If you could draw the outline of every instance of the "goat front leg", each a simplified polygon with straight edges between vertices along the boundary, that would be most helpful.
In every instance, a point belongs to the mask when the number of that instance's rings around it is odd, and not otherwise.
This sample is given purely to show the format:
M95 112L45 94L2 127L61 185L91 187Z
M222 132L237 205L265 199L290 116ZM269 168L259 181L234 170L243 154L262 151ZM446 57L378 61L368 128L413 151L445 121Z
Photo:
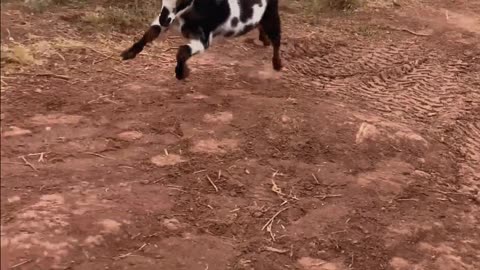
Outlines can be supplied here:
M130 48L126 50L121 53L121 56L123 60L127 60L135 58L144 48L147 44L152 42L154 40L160 35L161 31L161 26L157 25L152 25L144 34L141 39L134 43Z
M189 73L189 69L187 65L187 61L193 56L201 53L205 51L209 47L212 37L212 33L206 34L202 34L200 39L192 39L188 45L183 45L179 47L177 54L177 64L175 70L176 77L178 80L182 80L188 77Z
M157 38L161 34L162 30L166 31L175 18L175 14L170 12L167 8L162 8L161 13L155 18L150 27L144 34L141 39L136 42L128 49L121 53L121 57L125 60L132 59L136 57L144 48L148 43L150 43Z

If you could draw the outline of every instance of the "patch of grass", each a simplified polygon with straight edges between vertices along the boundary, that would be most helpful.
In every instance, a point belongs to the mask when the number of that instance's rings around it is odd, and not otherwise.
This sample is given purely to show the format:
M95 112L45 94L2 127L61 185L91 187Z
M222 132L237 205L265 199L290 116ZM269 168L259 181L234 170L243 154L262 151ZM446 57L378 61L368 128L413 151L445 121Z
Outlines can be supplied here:
M16 42L13 42L9 44L2 44L1 49L1 63L2 69L6 67L10 69L32 66L37 66L42 65L49 61L50 58L54 56L64 59L61 53L63 50L67 50L87 47L84 44L73 40L67 40L60 38L56 38L53 40L38 40L33 43L24 44Z
M26 7L30 10L37 13L41 13L45 11L50 7L55 6L62 5L64 6L69 5L73 6L74 5L85 4L86 0L24 0L23 3L25 7Z
M345 12L345 13L353 11L358 8L364 5L364 2L369 0L305 0L300 3L301 8L307 16L307 19L310 23L315 24L321 19L322 15L328 12Z
M104 30L115 30L124 31L128 29L139 27L144 27L152 21L154 17L159 14L161 6L161 0L22 0L24 6L33 12L39 13L44 12L51 8L58 6L64 6L77 7L81 10L90 10L83 13L78 21L87 25Z
M137 9L130 7L109 6L105 8L101 7L97 7L94 11L85 12L81 18L81 22L93 27L105 30L112 30L112 29L123 32L127 31L129 29L140 27L144 27L149 24L158 13L158 9L153 8L147 9Z
M123 32L133 28L144 27L150 24L154 17L159 15L161 7L161 0L110 0L105 3L106 8L103 9L102 13L93 23L102 26L109 26Z
M305 7L311 12L317 12L329 10L346 11L354 10L355 9L362 5L362 0L306 0L305 3Z
M11 46L3 45L1 47L1 59L2 63L11 63L23 65L29 65L36 64L37 62L33 55L31 49L26 46L20 44Z

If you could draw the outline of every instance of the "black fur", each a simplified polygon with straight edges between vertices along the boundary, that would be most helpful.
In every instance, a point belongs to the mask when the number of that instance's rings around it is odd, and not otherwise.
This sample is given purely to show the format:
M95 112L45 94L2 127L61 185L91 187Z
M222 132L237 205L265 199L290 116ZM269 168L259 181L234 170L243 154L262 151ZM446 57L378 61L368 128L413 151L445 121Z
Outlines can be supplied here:
M280 56L281 30L281 24L278 6L278 0L266 0L267 6L264 14L258 25L250 24L245 26L243 30L238 33L231 31L223 32L219 30L221 25L223 25L230 16L230 8L227 0L178 0L174 13L177 14L184 11L176 18L184 23L180 29L183 36L188 39L200 41L205 50L210 46L209 36L215 36L222 35L226 37L239 36L247 33L258 26L259 30L259 38L265 46L273 45L273 54L272 63L275 70L280 70L282 67ZM167 28L171 23L169 18L170 12L164 7L160 13L159 21L162 27L154 25L145 33L143 37L130 48L122 53L123 60L131 59L141 52L146 44L157 38L163 28ZM177 65L175 69L177 79L185 79L188 75L188 67L186 63L194 53L189 45L182 45L177 52ZM240 18L233 18L230 23L233 27L237 26L240 22L245 23L253 16L253 6L262 4L261 0L238 0L240 5Z

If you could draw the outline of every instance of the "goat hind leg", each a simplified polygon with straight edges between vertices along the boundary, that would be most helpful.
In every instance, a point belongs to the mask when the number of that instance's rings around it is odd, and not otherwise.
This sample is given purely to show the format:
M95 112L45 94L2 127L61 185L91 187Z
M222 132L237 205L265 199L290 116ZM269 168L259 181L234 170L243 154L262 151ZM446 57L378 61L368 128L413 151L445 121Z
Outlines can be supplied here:
M271 45L271 43L265 31L262 26L263 25L259 25L258 27L259 33L259 39L263 44L266 48L267 47Z
M268 37L272 43L273 47L273 56L272 60L273 68L279 72L282 68L282 62L280 56L281 34L281 22L278 7L278 0L273 0L268 3L267 8L263 17L260 23L265 33Z

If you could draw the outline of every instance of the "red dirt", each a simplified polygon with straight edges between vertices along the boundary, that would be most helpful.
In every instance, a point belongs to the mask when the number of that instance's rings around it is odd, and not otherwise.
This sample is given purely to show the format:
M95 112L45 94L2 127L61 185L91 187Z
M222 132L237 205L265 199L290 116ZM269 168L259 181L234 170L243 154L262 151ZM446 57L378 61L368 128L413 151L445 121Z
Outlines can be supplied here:
M325 14L316 26L302 23L296 9L284 11L284 71L276 74L270 66L271 49L254 43L257 32L236 40L219 41L206 53L191 60L191 75L185 83L177 81L173 74L175 50L168 49L182 41L174 37L159 42L133 61L121 62L103 56L129 45L133 37L119 34L93 36L84 34L60 18L73 11L61 9L33 16L11 5L2 5L2 44L33 44L42 40L52 42L59 37L84 43L55 48L57 53L42 54L43 65L21 67L10 64L2 65L2 160L1 181L2 269L139 269L257 269L341 270L346 269L443 270L480 269L480 45L480 33L476 27L480 6L466 1L453 7L440 5L437 1L424 1L422 5L410 1L397 8L366 9L351 15ZM44 72L67 76L68 80L47 76L33 76ZM442 8L450 9L448 21ZM270 227L265 225L277 213Z

